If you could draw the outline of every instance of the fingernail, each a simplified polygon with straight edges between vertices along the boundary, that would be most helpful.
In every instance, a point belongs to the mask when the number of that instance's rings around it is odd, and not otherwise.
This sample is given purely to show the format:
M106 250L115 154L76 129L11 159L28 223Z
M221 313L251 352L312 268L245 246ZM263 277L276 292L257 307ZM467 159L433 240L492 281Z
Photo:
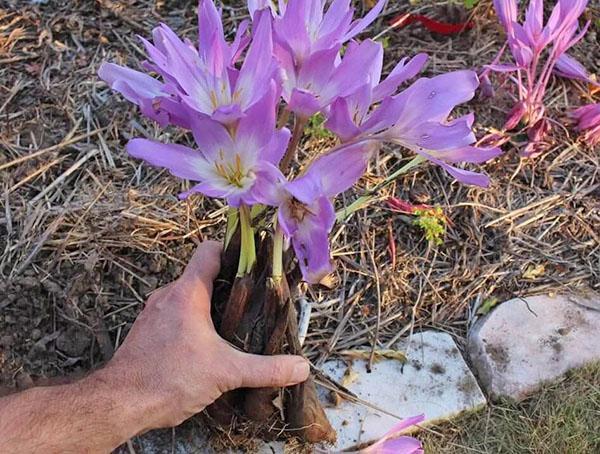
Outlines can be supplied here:
M310 372L310 368L309 364L306 360L302 359L297 362L293 368L292 375L289 380L294 384L300 383L305 381L308 377Z

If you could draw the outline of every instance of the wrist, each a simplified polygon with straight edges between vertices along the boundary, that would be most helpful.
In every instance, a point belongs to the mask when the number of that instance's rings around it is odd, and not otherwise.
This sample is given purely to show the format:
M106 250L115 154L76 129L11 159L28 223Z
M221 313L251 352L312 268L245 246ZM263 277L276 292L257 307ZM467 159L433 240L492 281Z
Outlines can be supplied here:
M96 371L84 380L94 389L104 397L111 418L115 423L115 430L124 442L134 436L162 426L160 422L165 405L164 399L159 394L147 388L143 382L137 379L135 373L109 364L105 367Z

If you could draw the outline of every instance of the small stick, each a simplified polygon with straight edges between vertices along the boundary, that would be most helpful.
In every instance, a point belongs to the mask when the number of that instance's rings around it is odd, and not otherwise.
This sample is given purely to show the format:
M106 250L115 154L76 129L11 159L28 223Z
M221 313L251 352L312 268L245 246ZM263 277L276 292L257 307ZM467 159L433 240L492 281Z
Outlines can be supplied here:
M63 220L65 215L62 214L54 220L48 227L30 253L26 258L22 264L11 273L11 277L19 275L31 262L41 249L50 236L52 235L61 224Z
M309 326L312 309L312 305L303 297L299 301L300 311L298 326L299 333L298 334L299 342L300 346L303 346L305 341Z
M20 78L15 84L11 90L7 98L0 108L0 113L2 113L6 107L16 94L22 89L30 85L30 82L25 82L24 84Z
M7 195L35 178L46 171L51 167L61 162L66 158L66 154L44 165L32 173L21 180L10 188L6 190L5 195Z

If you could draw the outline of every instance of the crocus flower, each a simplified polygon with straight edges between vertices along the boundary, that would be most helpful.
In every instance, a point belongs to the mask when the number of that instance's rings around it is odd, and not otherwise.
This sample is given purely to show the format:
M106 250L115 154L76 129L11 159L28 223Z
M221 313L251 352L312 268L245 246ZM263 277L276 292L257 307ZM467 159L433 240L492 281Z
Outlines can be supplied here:
M459 181L485 187L489 185L489 178L485 175L461 169L451 165L458 162L482 163L497 156L502 152L499 148L481 148L471 145L477 140L472 131L473 115L466 115L457 119L449 120L450 113L457 105L473 98L478 82L476 73L469 71L457 71L430 78L420 78L405 90L394 96L389 96L383 99L380 105L366 115L360 115L365 109L354 109L348 100L339 100L333 105L330 126L345 138L354 137L359 140L369 137L375 140L393 142L411 150L442 167ZM421 64L417 59L411 71L407 71L406 75L412 75L412 70ZM358 119L359 124L355 123L354 118Z
M402 420L393 427L379 440L370 446L359 451L358 454L424 454L421 442L417 439L409 436L405 436L399 435L409 427L417 425L425 419L424 415L419 415Z
M370 40L364 42L373 47L375 58L370 68L368 81L348 96L339 96L332 105L328 113L326 126L345 142L358 136L374 132L380 127L379 123L370 120L373 115L372 105L395 93L400 85L420 72L427 61L428 55L423 53L417 55L410 60L406 57L399 62L384 81L380 81L383 64L383 49L381 44ZM350 42L348 50L352 51L354 44Z
M199 6L199 48L195 48L189 40L182 41L167 25L163 24L153 30L153 43L142 38L150 60L143 65L149 70L157 73L162 77L163 83L139 72L112 64L103 64L98 75L128 99L141 106L143 113L163 124L169 122L182 126L190 126L189 121L182 121L172 117L174 111L189 112L188 116L205 115L223 123L230 123L240 118L244 112L260 99L262 91L255 88L267 86L275 74L276 66L272 58L272 43L271 20L269 14L258 14L254 25L252 42L240 70L236 69L234 65L249 40L244 35L247 29L247 23L242 23L232 44L228 44L224 38L220 14L211 0L204 0Z
M481 163L497 157L502 151L498 148L479 148L472 145L476 140L472 127L474 117L471 113L453 120L448 119L449 114L457 105L473 98L478 82L476 73L469 71L457 71L430 78L421 78L390 102L389 113L393 112L398 120L379 136L410 149L434 163L441 166L450 174L461 182L485 187L489 186L489 178L485 175L455 167L451 164L459 162Z
M581 139L590 146L594 146L600 143L600 103L596 103L583 106L575 110L570 114L573 119L577 121L577 129L581 134Z
M362 44L354 47L351 52L346 52L342 58L340 54L342 45L362 31L374 20L384 7L386 0L380 0L364 18L352 22L354 9L350 7L350 0L334 0L325 13L325 0L293 0L286 3L281 1L279 14L273 11L274 54L279 63L283 85L283 96L290 110L303 117L307 117L326 108L338 96L344 96L352 92L359 86L367 82L368 69L375 55L372 46ZM251 10L258 8L263 2L252 2Z
M335 222L335 211L331 199L340 193L348 189L361 177L374 150L373 146L358 144L345 147L317 159L301 176L290 182L286 181L279 169L271 165L263 165L258 175L260 181L256 186L254 194L258 202L278 207L278 222L285 235L292 243L304 280L310 283L317 283L333 269L330 258L329 241L328 237Z
M287 101L289 109L302 117L307 118L329 106L336 98L350 94L361 85L368 82L369 73L368 68L375 63L379 51L377 47L372 45L372 41L367 40L348 48L341 60L339 56L339 47L319 51L309 56L303 63L298 70L290 69L292 63L283 59L279 60L284 73L283 84L283 97Z
M237 206L241 203L249 205L256 203L252 190L260 181L259 170L266 165L276 166L284 154L290 134L287 129L275 130L275 102L279 95L273 82L266 95L249 109L247 114L239 122L233 132L218 122L207 117L196 117L191 127L199 150L176 144L165 144L145 139L132 139L127 146L127 151L133 156L144 160L151 165L168 169L174 176L200 182L179 197L184 198L196 191L210 197L227 199L230 205Z
M579 80L596 86L600 86L600 83L592 78L588 72L582 64L574 58L566 54L562 54L557 60L554 69L554 73L562 77L575 80Z
M353 21L354 8L350 7L350 0L333 0L328 9L324 11L327 1L323 0L291 0L287 3L279 1L280 13L274 15L274 32L276 46L289 52L294 63L299 66L311 56L317 52L333 48L343 44L356 36L375 20L382 10L387 0L380 0L363 19Z
M165 91L165 84L144 73L112 63L104 62L98 72L99 77L103 80L114 90L122 94L124 98L138 106L143 114L163 126L172 124L189 129L190 123L185 107L181 103L180 98Z

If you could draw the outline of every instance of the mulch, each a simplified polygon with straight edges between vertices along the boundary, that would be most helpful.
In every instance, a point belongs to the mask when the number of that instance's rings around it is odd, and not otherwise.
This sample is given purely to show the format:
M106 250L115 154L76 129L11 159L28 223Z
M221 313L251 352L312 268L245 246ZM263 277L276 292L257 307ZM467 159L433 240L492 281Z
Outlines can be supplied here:
M175 197L186 185L164 172L141 165L126 155L123 147L130 137L141 136L189 144L192 138L176 129L161 130L97 78L96 70L106 60L137 67L144 57L136 33L145 36L161 20L192 39L196 34L196 2L132 0L127 2L77 0L38 2L0 1L0 353L0 386L6 390L30 386L37 378L86 373L106 361L126 335L149 292L177 277L197 244L205 238L222 238L226 213L223 203L198 196L182 202ZM453 334L460 343L478 311L500 300L541 293L600 289L600 154L578 141L566 117L567 109L593 100L581 84L554 79L546 97L554 123L552 148L542 156L528 161L519 158L517 151L521 137L516 133L504 147L505 155L482 167L493 179L489 190L462 186L438 168L429 165L401 178L382 191L380 199L334 228L333 250L337 265L332 288L307 288L306 299L314 304L305 346L306 353L317 366L347 350L369 347L389 348L399 337L430 326ZM475 67L490 62L502 44L502 36L488 1L482 1L470 12L452 4L424 1L415 6L392 6L374 28L386 45L386 68L403 56L425 51L432 57L424 75ZM442 245L430 244L410 217L392 212L384 202L388 196L441 207L450 221ZM454 36L437 36L415 24L396 30L387 29L387 20L407 9L451 22L474 20L474 29ZM337 201L341 209L399 167L409 157L405 150L386 146L361 182ZM460 111L475 111L479 136L496 131L511 105L504 88L491 102L475 99ZM600 59L596 25L573 52L591 71ZM300 154L311 157L333 143L325 134L303 140ZM224 6L225 28L231 31L247 14L237 0ZM598 19L598 7L589 8L590 19Z

